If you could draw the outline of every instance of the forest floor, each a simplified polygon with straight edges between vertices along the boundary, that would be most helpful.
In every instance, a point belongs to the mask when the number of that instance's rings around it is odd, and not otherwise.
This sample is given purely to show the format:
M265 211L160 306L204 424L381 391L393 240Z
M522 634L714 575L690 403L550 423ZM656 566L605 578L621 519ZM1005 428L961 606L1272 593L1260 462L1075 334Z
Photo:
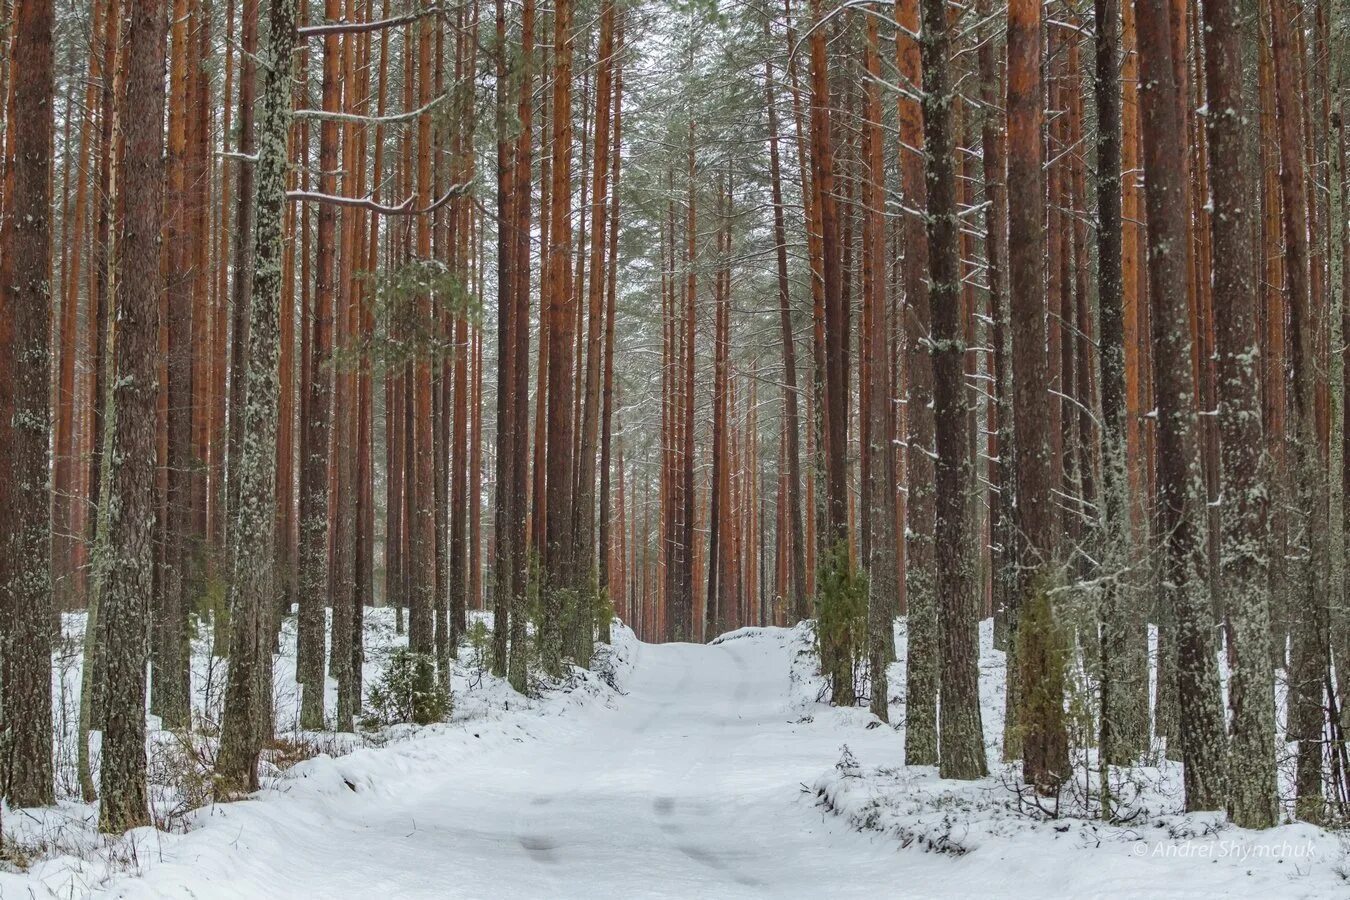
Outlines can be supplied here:
M1015 768L997 766L987 779L964 783L940 779L932 767L902 767L904 730L882 725L863 709L837 709L820 702L823 686L813 668L809 627L742 630L707 645L640 643L623 627L596 667L603 675L579 671L526 702L480 670L467 650L455 674L456 713L446 725L385 729L373 737L300 735L287 731L288 698L279 700L278 729L292 735L269 755L264 790L252 800L191 808L185 782L157 769L156 814L170 830L139 829L112 841L92 833L94 806L69 800L48 811L8 811L3 824L36 849L25 873L0 872L0 898L101 894L119 897L803 898L1120 896L1335 897L1350 893L1346 849L1336 834L1300 824L1256 834L1225 826L1220 817L1179 814L1179 771L1173 763L1134 771L1118 785L1133 819L1118 827L1092 820L1090 792L1067 791L1059 810L1036 808L1017 787ZM992 650L987 622L982 639L982 692L989 759L996 764L1002 725L1002 654ZM398 639L382 610L372 614L368 679ZM903 721L904 625L897 635L902 659L891 667L892 719ZM293 677L285 640L276 682Z

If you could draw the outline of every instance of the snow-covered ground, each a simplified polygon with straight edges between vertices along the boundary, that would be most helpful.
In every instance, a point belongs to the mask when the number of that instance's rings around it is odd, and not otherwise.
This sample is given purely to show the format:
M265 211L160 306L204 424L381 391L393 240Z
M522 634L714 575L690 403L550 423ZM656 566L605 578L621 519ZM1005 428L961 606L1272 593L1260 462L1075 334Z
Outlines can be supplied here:
M1074 783L1056 799L1038 799L1020 780L1021 763L1001 763L1005 696L1005 655L992 647L992 621L981 622L980 692L989 777L969 783L939 778L936 767L903 766L903 727L882 728L866 710L817 707L813 724L837 736L841 748L833 766L810 782L819 804L862 833L885 836L904 851L900 864L910 873L914 861L935 879L912 892L919 897L961 897L1350 898L1350 837L1298 822L1262 832L1233 828L1220 813L1184 814L1181 766L1157 756L1152 765L1111 772L1119 825L1100 819L1098 769L1085 772L1079 755ZM888 669L892 723L904 722L906 637L903 620L897 626L897 661ZM799 706L810 706L825 690L809 655L797 656L793 679ZM882 742L858 739L870 726L888 738Z
M997 766L1002 700L1002 657L984 641L982 684L992 775L975 784L942 781L933 769L902 767L904 735L859 709L835 709L821 703L806 626L796 629L742 629L707 645L646 645L619 627L604 678L584 672L526 702L464 658L455 678L456 708L451 722L422 729L402 728L366 740L324 738L329 753L268 769L267 787L253 800L205 807L178 820L172 833L142 829L114 842L96 838L87 825L93 808L71 802L36 816L57 848L22 875L0 873L0 896L220 897L709 898L1149 896L1340 897L1350 895L1344 851L1336 835L1298 824L1259 834L1226 827L1213 817L1186 817L1173 812L1180 789L1175 766L1140 771L1139 815L1125 827L1019 809L1013 771ZM368 677L378 668L379 651L398 642L377 614ZM903 721L903 663L892 666L893 720ZM290 674L283 654L277 685Z

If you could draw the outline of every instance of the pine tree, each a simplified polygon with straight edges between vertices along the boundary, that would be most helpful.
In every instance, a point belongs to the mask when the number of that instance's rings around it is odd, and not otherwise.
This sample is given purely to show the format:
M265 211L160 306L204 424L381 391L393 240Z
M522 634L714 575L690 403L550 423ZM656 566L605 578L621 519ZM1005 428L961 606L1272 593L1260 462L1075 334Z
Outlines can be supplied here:
M771 60L766 60L765 84L769 134L771 193L774 210L773 224L783 362L784 396L784 436L787 486L785 515L788 521L785 550L792 562L790 590L785 592L794 620L806 607L806 557L802 550L805 544L801 492L802 475L801 470L799 394L796 363L796 351L791 308L787 242L782 185L775 77ZM766 38L769 26L766 19Z
M512 685L519 691L525 688L527 651L526 643L527 587L530 569L526 527L529 483L529 405L528 401L530 324L531 179L533 95L532 59L534 52L535 9L533 0L524 0L521 17L521 70L517 114L520 130L514 155L515 268L516 274L512 292L515 305L513 345L516 361L512 388L517 399L514 405L514 446L507 522L513 538L510 544L513 591L510 598L510 655L508 674ZM540 354L546 345L541 335Z
M3 750L0 794L14 806L47 805L53 801L51 658L54 613L52 603L49 470L50 450L51 187L49 177L53 148L53 4L48 0L20 0L14 5L7 121L24 124L5 134L3 174L4 199L0 203L0 507L8 518L0 548L0 711L7 734Z
M1008 181L1010 302L1014 428L1016 437L1016 531L1022 543L1014 551L1018 566L1018 591L1008 618L1011 654L1005 725L1005 755L1021 736L1024 779L1041 790L1055 790L1067 767L1067 740L1062 719L1062 673L1054 667L1056 635L1039 631L1020 634L1022 612L1036 604L1047 604L1053 569L1057 527L1054 517L1047 325L1044 205L1045 201L1042 66L1042 7L1036 0L1012 0L1009 7L1008 46ZM1025 722L1023 695L1034 686L1039 701L1035 708L1045 718ZM1036 616L1037 622L1053 627L1054 614Z
M516 536L513 526L514 480L517 442L522 438L515 431L515 404L528 402L526 397L517 398L514 390L516 362L514 319L517 313L514 279L520 277L513 264L516 252L515 163L513 156L516 151L511 132L511 90L505 0L496 0L495 52L497 155L497 204L501 222L497 235L496 262L498 307L497 330L498 380L496 406L496 471L494 528L496 547L493 568L494 627L492 668L495 675L502 677L508 673L508 637L512 615L511 601L517 589L515 568Z
M155 493L154 449L157 429L158 365L155 353L160 329L160 283L159 241L162 217L164 77L167 10L160 0L132 2L127 34L127 142L117 164L117 192L127 203L116 234L114 283L118 325L113 348L116 366L110 405L108 492L104 495L106 526L101 530L98 557L100 589L99 612L106 633L105 670L107 692L102 744L99 829L115 833L149 823L144 709L148 630L154 565Z
M1303 99L1298 96L1302 79L1301 22L1291 21L1289 5L1283 0L1270 0L1270 31L1278 116L1282 222L1285 246L1284 264L1288 303L1288 344L1292 371L1295 420L1291 442L1298 502L1296 517L1299 560L1292 580L1289 736L1299 743L1295 780L1296 810L1301 818L1317 821L1322 815L1323 713L1327 658L1328 503L1325 446L1320 434L1320 414L1318 310L1314 301L1308 229L1315 228L1316 204L1308 201Z
M333 596L329 563L330 452L333 423L332 402L335 370L332 360L336 311L336 241L337 207L323 203L317 210L317 249L314 273L313 308L310 312L310 349L307 370L308 388L302 425L304 449L300 466L300 605L298 615L297 677L301 685L301 725L307 729L323 728L325 681L325 611ZM328 114L340 111L340 35L332 33L323 36L321 109ZM326 195L336 194L338 123L330 117L319 124L319 191ZM325 18L335 20L341 16L338 0L325 0Z
M1098 289L1101 323L1101 355L1102 439L1104 510L1101 547L1110 561L1101 601L1102 707L1100 736L1103 756L1112 764L1127 765L1148 745L1148 680L1147 635L1130 568L1135 564L1127 466L1128 455L1122 213L1122 123L1120 69L1121 10L1117 0L1099 0L1095 3L1096 61L1094 84L1098 122L1097 159Z
M1184 164L1179 99L1173 74L1172 41L1181 23L1172 21L1168 5L1158 0L1136 0L1143 123L1145 190L1148 218L1148 259L1149 289L1153 302L1152 340L1158 413L1159 479L1165 539L1163 568L1164 600L1176 618L1176 668L1180 706L1180 742L1185 764L1186 809L1216 809L1221 803L1226 744L1219 691L1217 666L1212 644L1213 624L1207 597L1207 556L1205 544L1205 494L1201 477L1195 406L1191 378L1191 341L1187 293L1189 253L1185 232Z
M284 204L286 200L287 137L292 114L290 90L291 56L296 37L295 0L273 0L268 14L268 29L258 60L263 72L256 175L254 255L243 412L246 436L238 470L240 504L231 527L231 655L217 772L218 790L224 794L258 788L257 762L271 721L271 635L266 627L274 596L275 485L276 423L278 399L278 346Z
M969 396L964 377L965 341L961 313L955 137L953 107L956 97L950 74L950 27L944 0L923 0L921 43L923 70L923 103L927 196L926 223L931 277L932 335L936 461L936 514L937 574L935 595L938 608L941 661L941 714L938 738L941 775L946 778L974 779L987 774L979 700L979 657L978 612L974 566L975 536L967 501L975 479L969 451L971 418L968 412Z
M573 378L576 320L570 260L572 241L570 194L572 155L571 89L573 45L572 6L564 0L554 10L554 45L550 233L547 248L547 289L545 293L549 319L545 544L543 548L543 614L540 631L542 665L547 675L560 676L564 649L563 610L574 602L576 585L571 532L573 521Z
M893 624L892 606L898 586L894 527L896 518L891 385L888 339L884 212L885 162L882 140L880 39L877 18L869 16L867 21L865 135L866 179L864 191L863 268L863 300L868 369L868 404L864 414L869 424L867 454L871 461L866 484L870 532L868 638L868 664L871 675L869 708L883 721L889 721L887 671Z
M906 677L906 763L913 765L935 765L938 761L937 705L939 689L938 614L936 596L934 417L931 401L935 388L931 354L926 344L932 324L929 291L929 254L924 222L919 216L907 215L902 223L904 251L902 282L905 294L904 321L907 396L905 405L907 453L906 457L905 596L908 607ZM915 98L902 94L899 105L901 192L907 206L917 211L928 208L923 156L915 151L924 141L923 108ZM919 0L903 0L897 6L897 23L902 30L897 39L897 67L914 94L922 89L922 55L917 36L920 31Z
M1258 389L1260 353L1257 332L1257 306L1249 215L1257 203L1249 168L1247 100L1244 95L1240 4L1231 0L1206 0L1205 9L1206 131L1213 202L1213 283L1216 296L1226 298L1226 311L1216 317L1223 475L1221 590L1229 605L1231 659L1235 660L1229 685L1229 705L1232 712L1232 742L1227 786L1228 810L1236 825L1262 829L1276 824L1276 795L1274 725L1274 674L1271 666L1266 524L1267 502Z

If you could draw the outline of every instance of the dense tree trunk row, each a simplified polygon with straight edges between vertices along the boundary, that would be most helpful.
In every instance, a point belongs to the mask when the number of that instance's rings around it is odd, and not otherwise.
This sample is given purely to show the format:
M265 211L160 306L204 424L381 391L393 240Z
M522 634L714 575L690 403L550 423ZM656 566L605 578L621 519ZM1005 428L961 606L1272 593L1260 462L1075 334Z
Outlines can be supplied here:
M3 794L18 806L55 800L51 656L62 613L85 612L79 782L109 831L147 822L145 701L164 729L219 731L220 792L252 788L275 731L358 728L376 661L364 658L369 611L390 606L424 689L449 693L465 646L520 692L538 691L586 665L618 616L644 640L711 640L739 626L797 626L808 618L831 699L905 724L907 762L966 779L987 773L980 707L981 620L1008 663L1003 754L1035 791L1057 794L1075 764L1096 765L1103 813L1113 814L1113 772L1155 750L1185 764L1186 803L1258 828L1276 823L1279 739L1294 743L1295 814L1316 820L1350 802L1340 737L1346 628L1344 414L1347 238L1338 10L1313 0L1096 0L1092 5L904 0L862 7L826 0L720 12L662 4L493 2L96 0L59 22L49 0L13 0L0 17L0 376L0 699ZM273 722L273 661L294 637L299 721ZM229 660L223 706L203 703L198 653ZM1291 687L1288 720L1276 721L1277 670ZM89 731L103 731L100 778L91 771Z

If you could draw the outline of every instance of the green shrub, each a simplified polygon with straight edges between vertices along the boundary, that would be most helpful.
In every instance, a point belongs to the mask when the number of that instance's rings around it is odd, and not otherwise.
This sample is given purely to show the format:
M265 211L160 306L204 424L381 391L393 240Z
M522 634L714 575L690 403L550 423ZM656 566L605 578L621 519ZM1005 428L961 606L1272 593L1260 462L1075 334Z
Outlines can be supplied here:
M847 543L841 539L826 556L820 569L819 589L816 599L816 638L822 673L829 682L832 702L838 705L852 705L858 700L855 685L855 671L862 660L865 650L866 622L868 602L868 586L865 574L851 565Z
M444 687L438 684L435 675L435 661L433 655L414 652L406 648L400 648L391 655L388 665L369 688L367 694L367 709L362 720L363 725L372 728L401 723L427 724L445 719L450 712L451 699Z
M473 654L473 665L477 674L480 678L488 669L492 651L493 630L487 628L484 620L475 618L471 623L464 638Z
M607 644L611 642L611 624L615 615L615 606L607 588L598 592L594 604L595 629L600 641Z
M1069 772L1069 751L1065 719L1065 671L1069 658L1068 636L1058 623L1048 579L1041 577L1031 585L1019 612L1016 635L1016 657L1019 677L1018 688L1019 712L1016 736L1022 741L1025 779L1044 795L1053 795Z

